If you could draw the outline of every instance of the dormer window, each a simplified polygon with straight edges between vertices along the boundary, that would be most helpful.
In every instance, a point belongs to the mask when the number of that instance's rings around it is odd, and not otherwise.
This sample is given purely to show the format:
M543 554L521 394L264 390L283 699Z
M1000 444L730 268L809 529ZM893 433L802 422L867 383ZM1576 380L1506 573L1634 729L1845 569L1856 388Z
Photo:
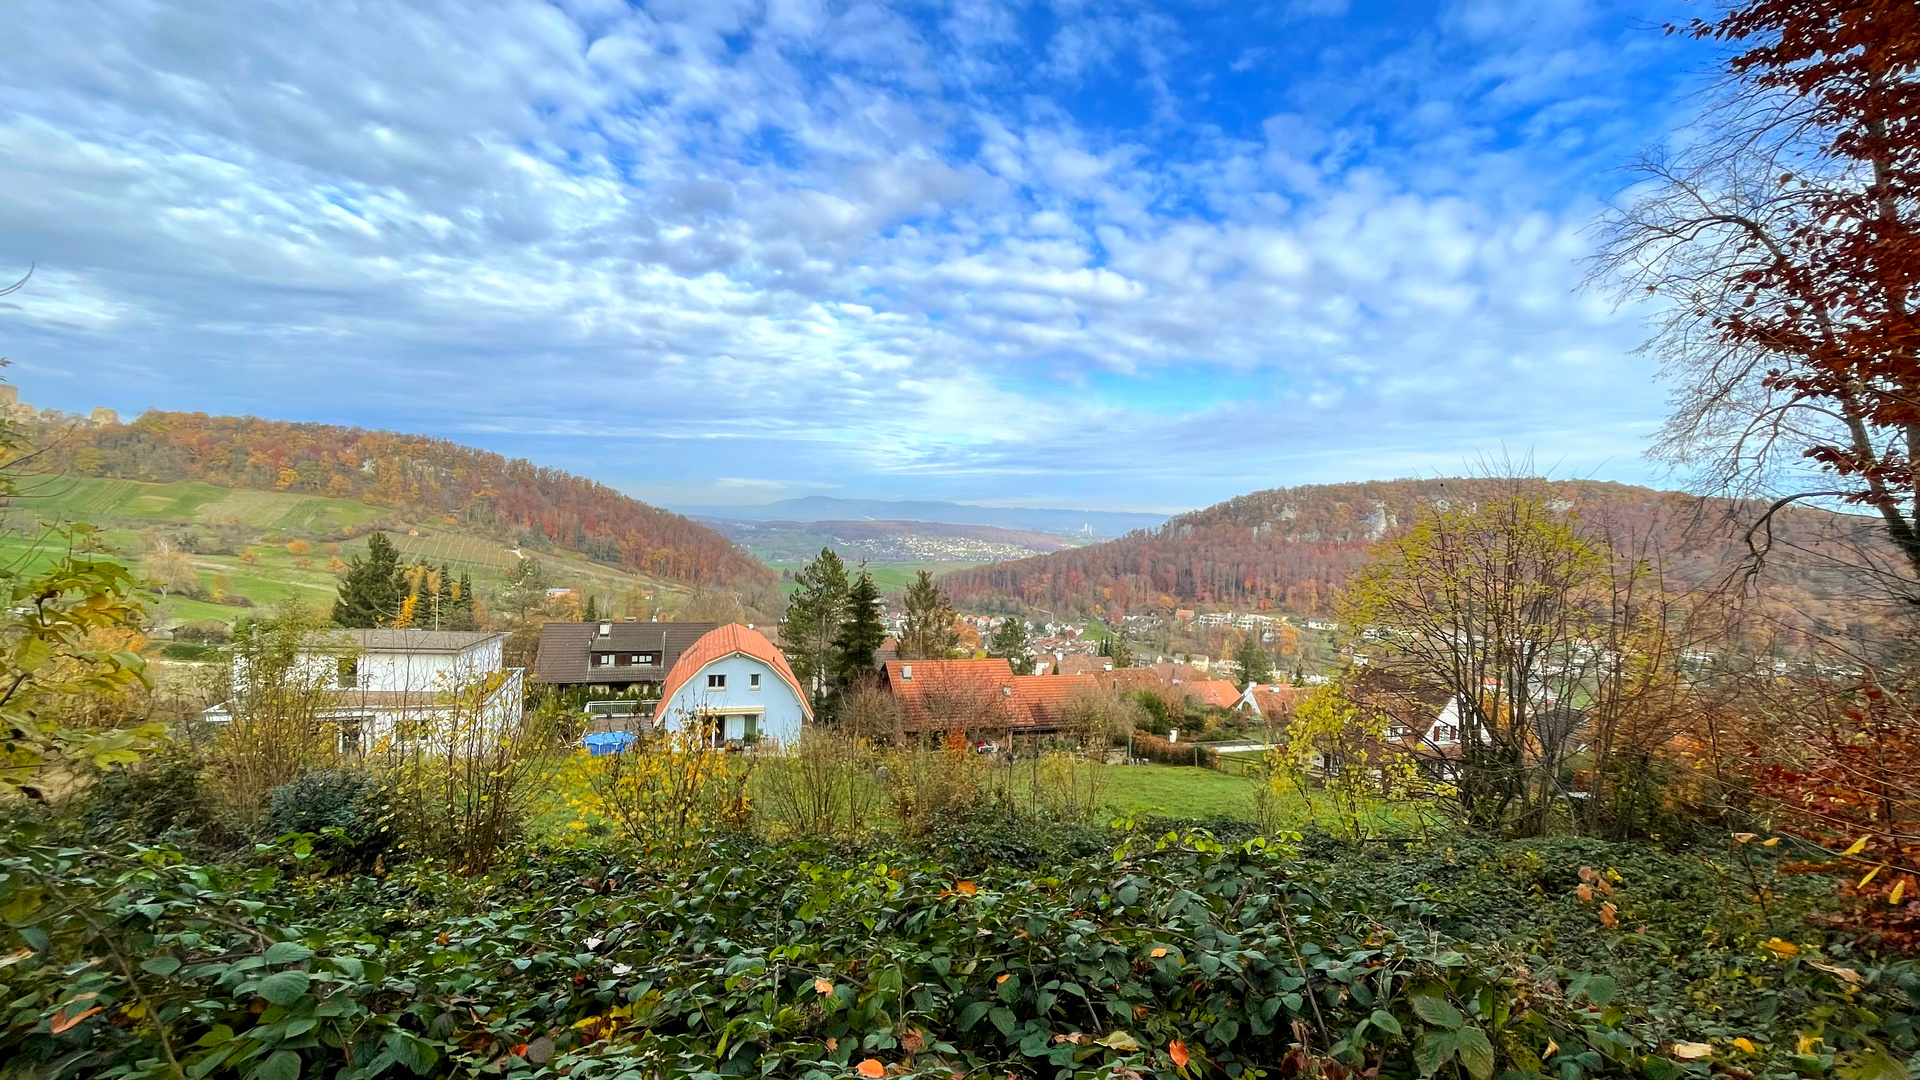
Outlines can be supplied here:
M610 621L603 621L598 624L598 634L601 638L610 636L613 625Z

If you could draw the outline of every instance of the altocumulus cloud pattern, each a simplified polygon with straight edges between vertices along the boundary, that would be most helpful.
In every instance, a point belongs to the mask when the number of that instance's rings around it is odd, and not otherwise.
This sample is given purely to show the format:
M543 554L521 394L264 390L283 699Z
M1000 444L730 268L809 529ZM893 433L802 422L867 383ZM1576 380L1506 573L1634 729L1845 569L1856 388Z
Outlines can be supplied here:
M353 423L439 434L576 470L669 505L831 492L1174 509L1270 484L1455 470L1478 451L1522 447L1565 470L1644 480L1637 454L1663 404L1632 314L1578 291L1588 221L1623 180L1617 168L1682 114L1704 56L1656 28L1678 5L1570 0L1454 0L1406 4L928 0L919 3L683 2L154 3L22 0L7 18L14 42L0 85L0 275L40 269L0 310L0 345L28 399L60 407L181 408Z

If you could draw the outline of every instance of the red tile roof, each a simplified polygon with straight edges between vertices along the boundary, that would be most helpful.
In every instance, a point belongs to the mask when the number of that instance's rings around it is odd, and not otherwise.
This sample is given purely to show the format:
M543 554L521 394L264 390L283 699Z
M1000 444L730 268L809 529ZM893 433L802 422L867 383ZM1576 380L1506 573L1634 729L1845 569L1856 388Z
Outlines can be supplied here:
M905 731L943 730L963 712L966 726L989 726L1006 710L1004 690L1014 679L1010 663L1004 658L979 660L887 660L882 667L884 685L898 699L904 714Z
M1091 674L1056 676L1013 676L1011 683L1013 689L1012 702L1017 725L1026 728L1056 730L1061 727L1064 707L1074 696L1084 693L1098 693L1099 679Z
M708 664L733 655L746 655L766 664L795 691L807 720L812 720L810 702L785 657L765 636L746 626L737 623L720 625L703 636L680 656L664 681L659 700L665 703Z
M1240 697L1240 691L1232 682L1225 680L1203 680L1181 684L1184 692L1200 701L1203 705L1222 708L1231 708L1236 705Z
M905 731L941 730L954 726L971 729L1056 730L1061 726L1064 706L1075 694L1100 690L1100 679L1092 674L1015 676L1006 659L887 661L883 667L885 685L903 706Z

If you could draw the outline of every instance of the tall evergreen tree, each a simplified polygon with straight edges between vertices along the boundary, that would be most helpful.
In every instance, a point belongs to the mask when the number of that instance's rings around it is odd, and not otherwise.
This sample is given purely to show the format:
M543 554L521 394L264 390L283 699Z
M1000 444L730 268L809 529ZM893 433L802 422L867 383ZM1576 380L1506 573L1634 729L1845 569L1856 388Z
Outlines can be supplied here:
M872 577L863 564L847 595L845 617L834 643L836 687L843 690L853 685L857 679L874 671L876 652L886 638L880 592Z
M817 708L834 677L834 646L845 617L846 602L850 586L844 562L829 548L823 548L819 556L793 576L800 588L792 595L780 624L780 634L797 676L813 695Z
M990 657L1003 658L1008 660L1016 674L1026 675L1032 673L1034 664L1031 640L1026 629L1024 620L1018 617L1008 616L989 641L987 650Z
M1244 638L1236 648L1233 658L1239 667L1243 685L1271 681L1273 671L1271 654L1259 643L1257 635Z
M1099 655L1110 659L1115 669L1132 667L1132 652L1122 632L1102 641L1099 650Z
M597 606L597 597L589 593L584 612L584 620L590 623L597 622L599 618Z
M339 626L351 628L373 628L392 621L398 613L402 596L398 552L383 532L374 532L369 536L367 557L353 556L339 586L338 595L330 617Z
M479 630L476 614L474 593L470 575L464 572L459 577L457 584L452 587L451 601L452 611L446 623L448 629L457 630Z
M920 569L915 580L908 588L905 599L905 626L899 645L899 656L903 659L946 659L959 644L959 635L954 625L958 617L949 600L928 571Z

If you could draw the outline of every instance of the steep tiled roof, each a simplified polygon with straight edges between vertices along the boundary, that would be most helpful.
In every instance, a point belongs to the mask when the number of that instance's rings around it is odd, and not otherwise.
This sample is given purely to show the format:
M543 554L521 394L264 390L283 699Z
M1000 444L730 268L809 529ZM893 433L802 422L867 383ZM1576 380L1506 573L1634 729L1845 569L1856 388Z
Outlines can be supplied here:
M1058 676L1014 676L1011 681L1016 726L1038 730L1056 730L1062 727L1064 706L1076 695L1099 692L1099 680L1092 674Z
M733 655L746 655L765 663L794 690L808 718L812 715L809 700L783 654L764 636L747 626L738 623L721 625L705 634L690 648L681 653L662 686L659 700L664 703L709 664Z
M1239 701L1240 691L1232 682L1225 680L1203 680L1195 682L1184 683L1181 688L1188 695L1193 697L1206 706L1222 708L1231 708Z
M1089 674L1064 676L1044 675L1016 676L1006 659L888 661L884 666L884 682L901 704L907 731L941 730L953 725L967 728L1048 731L1060 728L1064 706L1075 694L1099 691L1099 678Z
M609 623L549 622L543 625L532 677L535 682L568 685L606 684L615 685L661 681L670 671L680 655L721 624L709 622L632 622L618 621ZM595 669L591 667L591 655L596 652L652 653L660 658L657 664ZM598 632L603 625L609 630L605 637Z
M1008 692L1014 678L1009 661L1002 659L973 660L888 660L882 665L883 683L902 705L905 731L940 730L956 719L955 712L962 713L973 726L985 726L1008 711Z
M1260 713L1269 723L1291 719L1302 691L1293 686L1278 684L1261 684L1252 687L1252 698Z

